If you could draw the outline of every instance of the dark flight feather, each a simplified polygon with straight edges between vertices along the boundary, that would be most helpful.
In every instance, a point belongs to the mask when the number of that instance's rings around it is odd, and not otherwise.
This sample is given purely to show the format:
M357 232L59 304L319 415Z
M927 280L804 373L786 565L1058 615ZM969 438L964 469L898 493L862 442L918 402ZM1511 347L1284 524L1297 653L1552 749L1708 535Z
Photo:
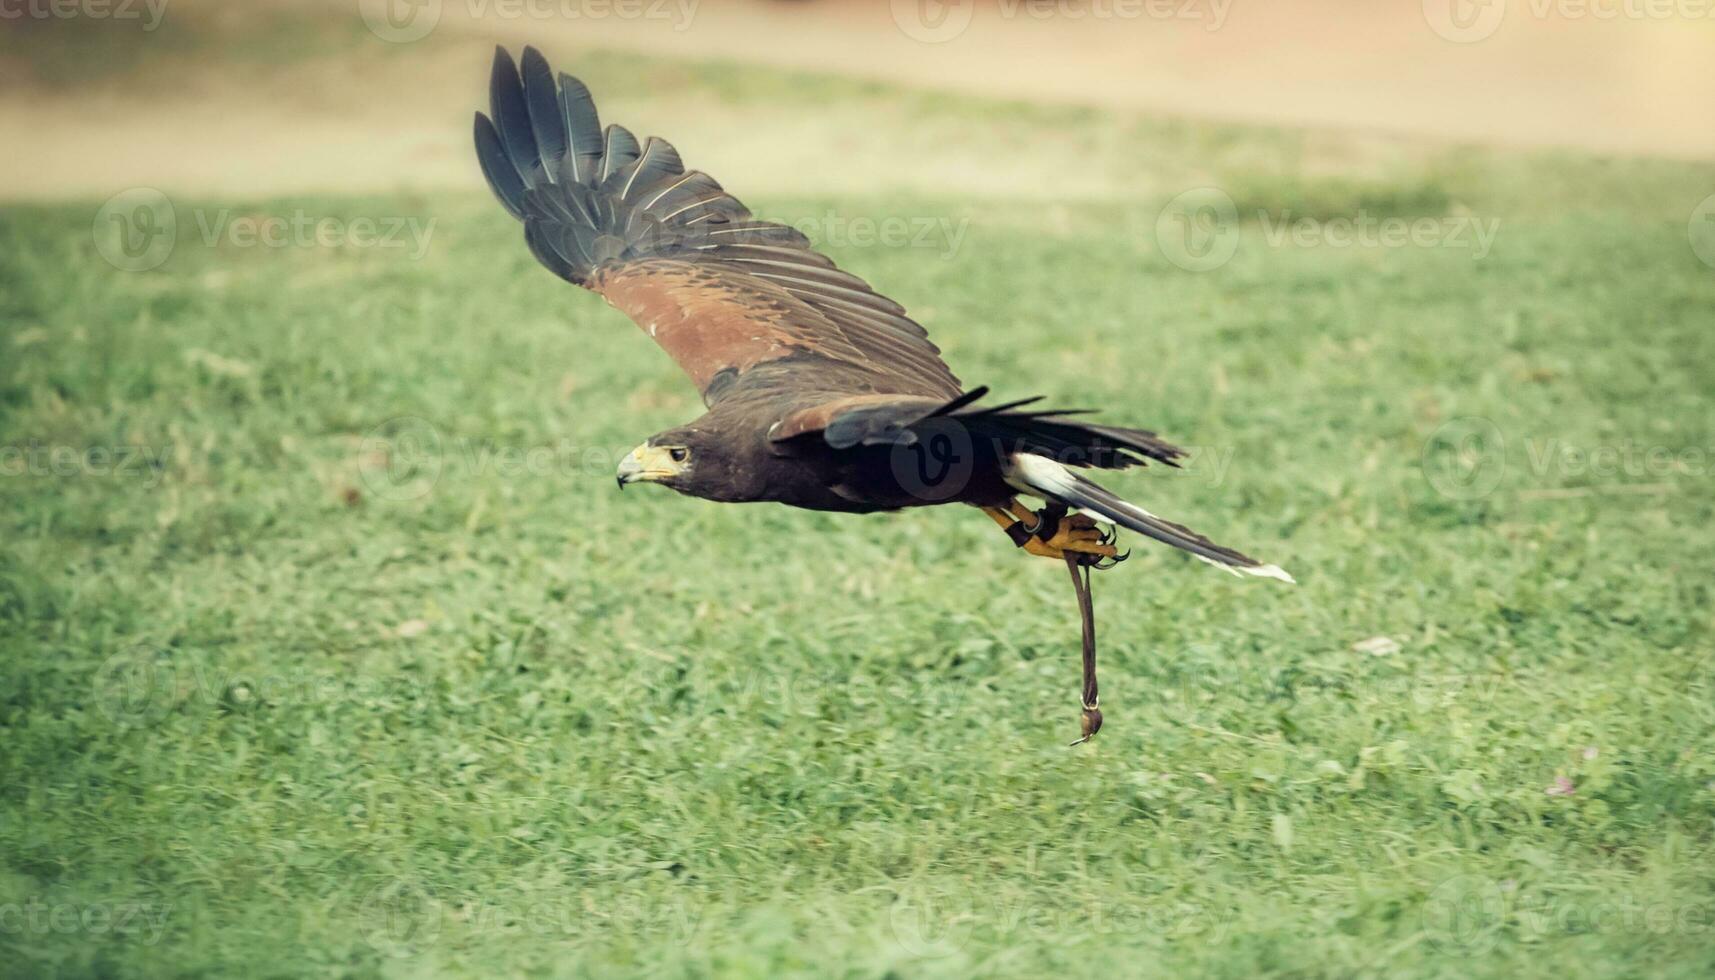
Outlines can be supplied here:
M602 153L602 136L598 113L589 90L581 81L562 72L559 76L559 98L562 123L568 142L568 150L562 163L560 172L562 179L584 183L592 183L594 172Z
M479 165L485 177L501 202L514 217L523 220L524 197L526 189L523 179L508 157L494 123L479 111L475 116L475 139Z
M557 175L568 148L565 120L561 112L559 97L553 74L546 60L536 48L525 47L521 61L521 74L528 115L536 149L545 174L551 180Z
M684 169L681 159L672 145L665 140L652 136L647 139L637 160L622 171L623 182L616 195L622 201L629 203L639 200L643 194L668 179L682 174Z
M640 148L637 139L625 127L610 123L604 133L602 161L596 182L597 186L604 188L624 167L640 155Z
M503 49L498 49L491 76L491 112L507 157L527 187L542 181L544 175L519 72L510 55Z

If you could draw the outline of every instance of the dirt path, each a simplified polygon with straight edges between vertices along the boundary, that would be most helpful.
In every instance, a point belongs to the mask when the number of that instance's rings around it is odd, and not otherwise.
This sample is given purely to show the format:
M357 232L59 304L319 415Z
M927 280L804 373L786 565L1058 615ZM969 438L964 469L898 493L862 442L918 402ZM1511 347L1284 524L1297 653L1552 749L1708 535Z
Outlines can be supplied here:
M194 193L255 194L475 186L466 143L469 114L492 40L532 41L556 51L610 47L672 58L729 59L1049 103L1114 106L1180 115L1523 145L1715 159L1715 20L1536 16L1547 0L1487 0L1500 20L1434 23L1437 0L1382 4L1308 0L1295 4L1237 0L823 0L275 0L354 25L369 17L353 54L277 63L229 85L216 53L198 53L169 76L135 86L0 85L0 131L31 151L0 154L0 198L99 197L138 184ZM785 190L886 184L884 168L856 168L850 145L785 159L772 184ZM911 185L969 188L973 169L923 160ZM163 13L161 33L199 17L228 15L212 0L175 0ZM980 190L1040 194L1040 181L1021 177L1013 187L1002 168ZM1628 8L1644 0L1592 0L1603 9ZM139 31L136 44L158 44L158 34Z

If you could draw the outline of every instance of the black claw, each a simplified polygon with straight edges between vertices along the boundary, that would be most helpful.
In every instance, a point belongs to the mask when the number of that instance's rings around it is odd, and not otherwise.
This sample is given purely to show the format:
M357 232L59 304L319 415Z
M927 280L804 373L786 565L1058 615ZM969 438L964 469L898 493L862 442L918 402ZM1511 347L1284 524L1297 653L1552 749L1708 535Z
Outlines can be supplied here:
M1128 549L1127 551L1108 558L1103 562L1096 563L1092 566L1095 570L1102 571L1110 569L1127 560L1131 553Z
M1108 570L1127 560L1130 555L1130 550L1123 553L1109 557L1102 561L1091 564L1095 570ZM1109 525L1108 530L1103 533L1099 543L1105 546L1111 546L1117 543L1119 537L1117 525Z

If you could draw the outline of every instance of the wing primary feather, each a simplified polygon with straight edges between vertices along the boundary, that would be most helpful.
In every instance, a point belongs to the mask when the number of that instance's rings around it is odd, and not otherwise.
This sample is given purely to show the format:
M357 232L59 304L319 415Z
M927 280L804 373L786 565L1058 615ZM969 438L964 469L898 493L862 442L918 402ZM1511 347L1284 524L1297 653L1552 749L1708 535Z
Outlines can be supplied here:
M587 87L578 79L562 72L559 76L559 100L563 125L568 144L568 150L562 163L562 176L571 181L589 183L594 169L588 165L600 156L602 149L602 137L598 113L592 96Z
M474 134L479 165L489 185L508 212L521 221L524 217L525 184L513 166L492 121L480 111L475 116Z
M503 48L497 48L491 75L491 111L507 156L526 186L535 186L541 175L541 163L518 69L510 54Z
M655 137L649 137L636 163L632 168L617 196L623 201L629 198L630 193L636 182L639 175L644 172L652 155L656 150L658 142Z
M534 139L545 174L551 179L557 177L568 149L566 131L553 74L544 56L535 47L526 47L522 54L521 69L525 98Z
M638 157L639 151L638 141L625 127L610 123L604 134L601 170L595 183L599 186L604 184L630 162Z

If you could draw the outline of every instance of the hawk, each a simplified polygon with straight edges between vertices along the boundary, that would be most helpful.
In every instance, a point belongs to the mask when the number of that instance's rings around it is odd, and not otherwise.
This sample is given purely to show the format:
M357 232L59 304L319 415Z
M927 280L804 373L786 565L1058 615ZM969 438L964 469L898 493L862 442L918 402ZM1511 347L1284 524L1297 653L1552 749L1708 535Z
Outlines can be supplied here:
M1097 518L1176 548L1232 573L1293 581L1287 573L1147 511L1088 479L1080 470L1143 467L1149 460L1175 467L1184 453L1150 431L1085 422L1082 412L1039 408L1035 398L983 406L987 387L964 388L920 325L902 307L815 250L807 237L791 227L758 219L710 175L686 168L674 146L657 136L640 141L622 125L602 126L588 87L570 75L554 73L540 51L526 46L519 61L499 47L492 66L489 115L475 115L475 146L481 170L503 206L523 224L526 245L541 264L565 281L592 291L630 318L675 361L701 393L706 410L700 417L652 436L620 460L618 484L656 483L690 496L723 502L769 501L812 510L863 513L954 503L978 507L1030 554L1065 560L1076 584L1085 628L1084 734L1099 729L1087 572L1124 559ZM1040 498L1041 508L1027 508L1018 497Z

